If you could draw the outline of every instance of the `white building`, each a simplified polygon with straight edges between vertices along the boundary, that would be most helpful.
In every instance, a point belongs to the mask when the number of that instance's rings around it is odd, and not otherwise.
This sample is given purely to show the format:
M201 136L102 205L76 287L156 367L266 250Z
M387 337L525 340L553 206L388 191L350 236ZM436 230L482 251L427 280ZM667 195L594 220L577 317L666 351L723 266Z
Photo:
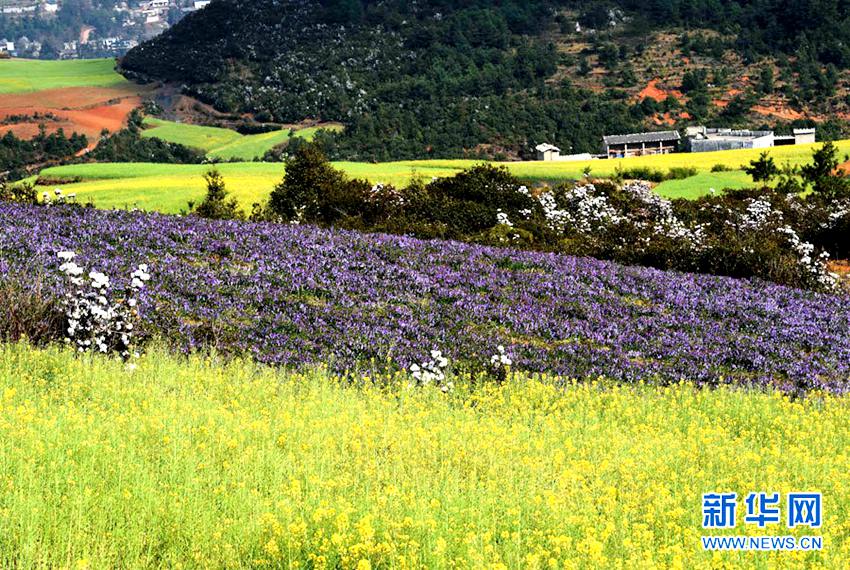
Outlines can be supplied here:
M816 128L808 128L806 129L793 129L795 144L811 144L816 142Z
M535 149L537 153L537 160L542 161L554 161L559 160L560 154L560 149L553 145L546 143L536 145Z
M703 126L691 127L687 128L688 147L691 152L705 152L740 149L761 149L773 147L775 143L775 136L773 131L736 130L727 128L707 128Z

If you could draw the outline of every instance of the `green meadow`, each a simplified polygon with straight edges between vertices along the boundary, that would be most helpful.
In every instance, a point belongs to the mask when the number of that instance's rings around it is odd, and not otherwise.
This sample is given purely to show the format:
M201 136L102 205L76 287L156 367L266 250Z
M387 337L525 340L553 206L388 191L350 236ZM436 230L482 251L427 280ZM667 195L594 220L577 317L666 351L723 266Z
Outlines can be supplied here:
M53 189L52 181L79 178L79 182L60 185L65 192L75 192L80 202L91 202L99 207L114 208L134 207L170 213L180 212L188 202L201 200L206 189L202 176L211 166L134 163L72 165L48 168L41 172L41 182ZM590 167L590 176L612 176L620 169L647 167L665 172L671 168L691 166L698 169L698 174L687 179L666 181L657 186L656 191L667 198L695 198L715 190L748 187L752 182L740 168L759 155L757 149L694 154L686 153L612 160L600 160L573 162L517 162L499 163L530 184L546 183L553 184L581 179L585 168ZM481 162L472 160L422 160L379 163L338 162L334 165L352 176L373 182L403 186L417 176L429 180L434 177L450 176ZM229 188L242 206L248 209L253 203L263 201L285 173L282 163L237 162L217 164ZM200 148L228 148L249 147L255 143L254 137L263 137L270 133L245 137L227 130L201 127L203 134L193 135ZM815 144L772 148L769 153L780 163L804 164L809 161ZM850 151L850 141L839 141L837 145L842 155ZM719 164L733 170L712 173L712 168ZM176 123L161 125L155 128L173 129ZM183 131L202 133L178 124ZM237 140L229 132L243 138Z
M210 159L250 161L257 157L261 157L269 150L288 141L292 136L311 141L320 128L314 127L292 130L287 128L260 134L244 135L230 129L180 123L151 117L146 117L145 122L146 129L141 134L146 137L156 138L203 150ZM340 128L334 125L325 128L335 129Z
M71 87L109 87L125 85L129 83L125 78L114 71L115 60L108 58L101 59L56 61L20 59L0 60L0 94L20 93Z

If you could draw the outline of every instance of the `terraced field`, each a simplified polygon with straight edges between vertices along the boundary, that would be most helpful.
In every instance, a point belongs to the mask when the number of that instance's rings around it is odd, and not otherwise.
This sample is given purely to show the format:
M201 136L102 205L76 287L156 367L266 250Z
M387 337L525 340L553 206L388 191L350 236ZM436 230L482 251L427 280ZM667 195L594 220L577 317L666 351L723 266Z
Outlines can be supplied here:
M261 157L269 150L295 137L312 140L320 127L311 127L300 129L285 129L252 135L244 135L234 130L223 128L186 124L149 117L144 120L148 128L142 132L143 136L156 138L200 149L206 152L209 158L227 160L238 159L250 161L257 157ZM333 130L339 129L339 125L330 125L322 127Z
M79 177L81 182L61 185L67 191L76 193L81 201L90 201L100 207L133 207L170 213L185 209L187 201L202 199L205 187L201 176L210 167L204 165L126 164L72 165L45 169L41 174L43 182L51 186L51 179L66 180ZM662 183L656 189L659 194L671 198L694 198L714 190L745 187L751 184L750 178L739 168L758 156L759 150L740 150L709 153L638 157L625 159L572 162L521 162L501 163L516 175L532 183L558 183L582 178L584 168L591 167L591 176L612 176L619 169L647 167L664 171L674 167L692 166L699 170L698 175L682 180L673 180ZM427 178L449 176L478 163L472 160L432 160L428 161L404 161L374 164L368 163L339 162L335 164L352 176L378 183L404 185L417 176ZM244 162L218 165L224 175L229 188L244 207L249 208L255 202L263 200L283 175L283 164ZM212 129L201 133L180 125L181 129L195 133L196 140L210 148L249 148L255 141L252 136L235 139L224 129ZM770 152L779 164L785 163L802 164L809 161L814 144L773 148ZM842 155L850 151L850 140L836 143ZM723 172L711 172L718 163L734 170ZM154 128L172 129L174 124Z

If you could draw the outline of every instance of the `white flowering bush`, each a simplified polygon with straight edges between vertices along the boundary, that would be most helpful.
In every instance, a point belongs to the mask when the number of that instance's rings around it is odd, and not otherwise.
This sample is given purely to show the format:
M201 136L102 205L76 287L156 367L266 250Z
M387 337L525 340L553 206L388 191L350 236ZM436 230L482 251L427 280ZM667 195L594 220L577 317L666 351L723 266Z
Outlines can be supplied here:
M74 346L78 352L97 352L105 354L116 354L126 361L138 354L134 349L134 340L137 335L138 324L137 295L150 278L147 265L140 265L130 276L130 284L124 291L116 292L108 276L98 271L87 272L75 262L76 254L70 251L62 251L58 255L62 263L59 268L69 286L62 300L62 305L67 321L65 332L65 341Z
M643 206L646 213L646 220L641 220L632 215L633 222L640 227L648 227L651 231L651 235L684 242L695 251L701 251L705 246L705 232L706 228L704 224L687 225L676 215L671 201L663 198L654 192L649 184L645 182L637 181L623 186L622 191Z
M444 392L448 392L454 390L454 384L447 380L446 373L449 362L439 349L430 351L430 359L419 364L414 364L410 366L409 371L414 381L410 383L410 387L434 385L438 387Z
M490 357L489 366L491 372L498 382L504 382L507 378L509 372L513 362L503 345L499 345L496 350L496 352Z
M795 230L788 225L784 225L776 230L779 234L785 235L792 250L797 254L799 265L805 277L818 288L832 290L837 288L839 281L839 275L828 270L829 253L824 251L816 255L814 245L801 239Z
M609 226L618 224L624 219L618 210L609 203L608 198L604 193L598 192L595 186L591 184L587 184L566 190L556 197L551 193L540 194L539 200L550 229L560 232L571 231L586 234L591 234L602 231Z

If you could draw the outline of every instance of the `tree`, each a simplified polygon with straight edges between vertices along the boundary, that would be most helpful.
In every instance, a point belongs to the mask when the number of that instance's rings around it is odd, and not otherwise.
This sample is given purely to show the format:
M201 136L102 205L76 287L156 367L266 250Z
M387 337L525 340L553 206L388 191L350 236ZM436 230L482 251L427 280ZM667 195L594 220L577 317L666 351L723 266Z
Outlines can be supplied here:
M707 74L704 70L692 70L685 72L682 79L681 88L682 92L687 93L702 92L706 90L707 86L706 84Z
M579 63L578 74L581 76L585 76L589 75L592 70L592 68L587 57L582 56Z
M850 195L850 182L844 172L839 169L838 151L834 144L830 141L823 144L821 148L814 150L812 156L813 160L812 164L803 165L800 169L804 181L811 185L814 192L829 200L844 197Z
M759 77L759 91L763 94L769 94L773 93L775 86L773 67L767 65L761 69Z
M323 200L336 194L348 181L344 173L333 168L321 148L316 144L307 144L300 147L286 162L286 171L283 179L272 191L269 201L269 209L272 214L289 221L296 220L317 221L322 219Z
M244 214L239 208L235 198L229 198L229 193L227 189L222 174L214 168L203 175L207 185L207 192L205 198L201 204L194 208L192 203L189 204L191 213L200 217L219 220L244 219Z
M779 170L775 163L774 159L766 151L761 153L757 160L752 160L749 166L744 167L744 171L752 178L754 182L760 182L767 183L779 174Z

